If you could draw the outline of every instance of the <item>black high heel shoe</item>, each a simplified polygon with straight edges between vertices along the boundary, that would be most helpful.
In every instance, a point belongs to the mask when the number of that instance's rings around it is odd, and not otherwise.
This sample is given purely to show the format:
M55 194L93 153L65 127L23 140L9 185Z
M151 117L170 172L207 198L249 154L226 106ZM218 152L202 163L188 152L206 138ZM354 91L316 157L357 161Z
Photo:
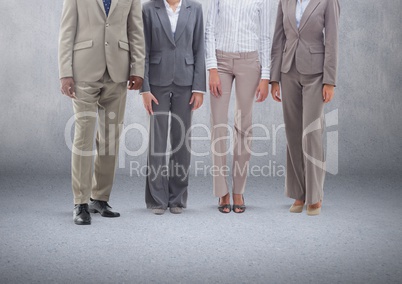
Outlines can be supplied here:
M226 214L231 212L231 206L230 204L226 204L220 205L220 197L218 200L218 210L222 213ZM225 211L225 209L230 209L227 211Z
M236 213L241 214L239 213L244 213L246 209L244 198L244 196L242 196L243 204L241 205L235 205L234 203L233 208L233 212ZM236 211L237 208L240 211Z

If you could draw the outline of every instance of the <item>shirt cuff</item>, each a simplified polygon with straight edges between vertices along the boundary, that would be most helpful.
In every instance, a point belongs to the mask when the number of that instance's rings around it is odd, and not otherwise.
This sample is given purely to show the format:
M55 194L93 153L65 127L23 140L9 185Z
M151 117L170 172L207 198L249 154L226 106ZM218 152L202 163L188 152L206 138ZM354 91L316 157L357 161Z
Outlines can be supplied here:
M196 90L192 90L192 93L200 93L205 94L205 91Z
M206 59L206 69L208 70L213 69L217 69L217 62L216 58L212 57L214 58L210 58Z
M265 79L269 80L270 78L270 68L262 68L261 77L261 79Z

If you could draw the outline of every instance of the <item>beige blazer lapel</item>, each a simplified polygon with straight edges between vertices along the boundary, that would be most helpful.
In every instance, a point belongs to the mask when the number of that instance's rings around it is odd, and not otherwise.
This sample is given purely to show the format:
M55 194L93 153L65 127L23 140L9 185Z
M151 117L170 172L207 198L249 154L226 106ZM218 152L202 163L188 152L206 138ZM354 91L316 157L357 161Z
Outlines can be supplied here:
M298 32L296 21L296 7L297 1L295 0L290 0L292 1L288 1L288 18L290 23L292 27L295 31L297 34Z
M103 12L104 17L106 18L106 13L103 2L102 0L97 0L97 4L98 3L100 7Z
M185 29L186 26L191 14L191 5L187 4L187 2L186 0L182 0L182 6L180 11L175 34L175 38L174 38L177 43L177 39L178 40Z
M308 20L310 16L314 11L320 3L321 0L310 0L310 1L307 6L303 14L300 22L299 31L301 31L305 25Z
M109 11L109 15L108 13L109 17L113 12L117 5L119 0L112 0L111 2L111 6Z

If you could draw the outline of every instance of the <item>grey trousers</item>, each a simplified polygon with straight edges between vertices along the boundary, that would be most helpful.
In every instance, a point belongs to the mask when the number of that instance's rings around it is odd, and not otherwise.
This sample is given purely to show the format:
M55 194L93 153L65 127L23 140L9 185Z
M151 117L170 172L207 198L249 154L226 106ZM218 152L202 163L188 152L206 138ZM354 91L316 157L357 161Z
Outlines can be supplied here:
M107 70L104 75L98 82L75 82L75 90L77 99L73 99L73 105L75 116L75 129L72 158L72 186L75 204L81 204L89 202L90 197L97 200L109 201L110 194L112 189L118 157L119 145L119 139L123 124L127 91L127 82L116 83L112 81ZM98 124L96 139L96 151L92 151L95 138L95 134L96 124Z
M323 111L324 105L322 94L323 86L323 74L309 75L305 75L298 73L294 63L291 69L288 73L281 73L281 81L283 108L286 135L287 139L287 155L286 170L285 193L288 197L299 200L304 200L308 204L314 204L323 200L323 188L325 176L325 167L323 143L324 119Z
M155 96L160 105L152 104L154 115L150 116L150 126L148 162L145 197L147 208L160 208L165 209L168 207L186 207L188 194L187 189L189 181L189 171L191 155L190 146L190 133L188 133L191 126L192 112L192 105L189 104L192 94L191 86L178 86L174 84L166 87L151 86L151 93ZM171 150L167 153L168 145L168 136L170 136L170 145ZM166 162L169 157L169 163Z

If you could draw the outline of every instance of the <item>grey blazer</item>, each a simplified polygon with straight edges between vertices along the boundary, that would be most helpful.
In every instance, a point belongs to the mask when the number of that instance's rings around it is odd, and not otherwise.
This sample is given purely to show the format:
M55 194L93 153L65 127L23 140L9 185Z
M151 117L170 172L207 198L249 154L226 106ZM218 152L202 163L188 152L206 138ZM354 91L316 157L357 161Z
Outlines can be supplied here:
M182 0L182 4L174 38L172 33L170 23L163 0L155 0L147 2L143 6L143 17L146 48L145 73L143 86L141 92L146 92L150 91L150 85L161 86L167 86L173 83L179 86L192 86L192 90L206 91L206 75L205 62L204 39L203 13L201 4L192 0Z
M338 41L338 23L340 11L338 0L311 0L302 16L299 28L297 29L295 11L296 13L296 0L280 0L278 9L277 18L271 54L271 82L280 82L281 78L281 73L287 73L290 69L294 59L298 73L309 75L323 73L323 84L327 84L336 85L337 71Z

